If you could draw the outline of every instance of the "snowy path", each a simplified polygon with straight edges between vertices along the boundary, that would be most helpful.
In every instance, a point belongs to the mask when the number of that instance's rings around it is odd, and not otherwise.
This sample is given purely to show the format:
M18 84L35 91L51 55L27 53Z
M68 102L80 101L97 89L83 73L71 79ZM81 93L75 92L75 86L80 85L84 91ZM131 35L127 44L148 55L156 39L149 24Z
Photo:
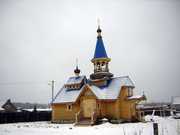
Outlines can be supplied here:
M31 123L23 123L5 124L1 124L0 127L0 135L153 135L153 124L152 122L142 123L136 123L118 124L114 124L106 123L99 125L98 125L91 127L75 127L71 124L52 124L48 122L33 122ZM179 132L180 126L180 120L168 119L157 119L157 121L155 121L159 123L159 135L180 135L180 130Z

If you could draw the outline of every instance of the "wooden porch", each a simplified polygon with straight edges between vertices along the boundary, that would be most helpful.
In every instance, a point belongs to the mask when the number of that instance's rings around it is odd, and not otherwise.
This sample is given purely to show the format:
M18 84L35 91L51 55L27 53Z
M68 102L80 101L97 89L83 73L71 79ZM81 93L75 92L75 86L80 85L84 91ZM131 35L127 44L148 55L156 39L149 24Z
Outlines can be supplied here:
M91 117L87 118L83 116L83 110L81 110L77 113L76 114L75 125L80 126L90 126L95 124L97 120L97 115L96 111L93 111L91 115Z

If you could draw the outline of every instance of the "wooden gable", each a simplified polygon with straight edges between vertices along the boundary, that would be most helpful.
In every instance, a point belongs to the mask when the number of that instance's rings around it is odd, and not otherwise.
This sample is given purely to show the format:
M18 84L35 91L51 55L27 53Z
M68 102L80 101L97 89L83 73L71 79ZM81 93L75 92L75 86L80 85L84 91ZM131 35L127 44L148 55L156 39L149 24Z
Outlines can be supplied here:
M82 99L83 98L93 98L97 99L97 97L90 88L86 85L86 87L84 87L84 88L77 99L78 100Z

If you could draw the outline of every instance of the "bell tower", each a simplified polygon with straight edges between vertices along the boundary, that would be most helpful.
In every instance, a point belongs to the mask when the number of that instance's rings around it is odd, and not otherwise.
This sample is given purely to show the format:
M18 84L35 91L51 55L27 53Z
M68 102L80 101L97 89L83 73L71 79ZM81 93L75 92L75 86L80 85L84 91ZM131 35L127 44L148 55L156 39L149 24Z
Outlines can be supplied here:
M91 61L94 65L94 73L91 74L90 77L91 80L107 80L111 78L112 76L113 78L113 74L109 72L109 63L111 60L112 59L108 58L104 45L102 38L101 31L102 33L102 31L99 24L98 23L97 35L97 39L96 46L93 59Z

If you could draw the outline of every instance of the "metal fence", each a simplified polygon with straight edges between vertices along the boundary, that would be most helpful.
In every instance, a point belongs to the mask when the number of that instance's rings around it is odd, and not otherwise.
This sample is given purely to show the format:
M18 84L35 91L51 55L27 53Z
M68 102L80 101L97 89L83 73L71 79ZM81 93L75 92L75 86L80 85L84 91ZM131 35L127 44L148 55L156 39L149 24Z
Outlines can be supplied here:
M50 121L51 119L51 111L38 111L36 112L0 112L0 124L4 123L8 123L23 122L27 122L42 121Z

